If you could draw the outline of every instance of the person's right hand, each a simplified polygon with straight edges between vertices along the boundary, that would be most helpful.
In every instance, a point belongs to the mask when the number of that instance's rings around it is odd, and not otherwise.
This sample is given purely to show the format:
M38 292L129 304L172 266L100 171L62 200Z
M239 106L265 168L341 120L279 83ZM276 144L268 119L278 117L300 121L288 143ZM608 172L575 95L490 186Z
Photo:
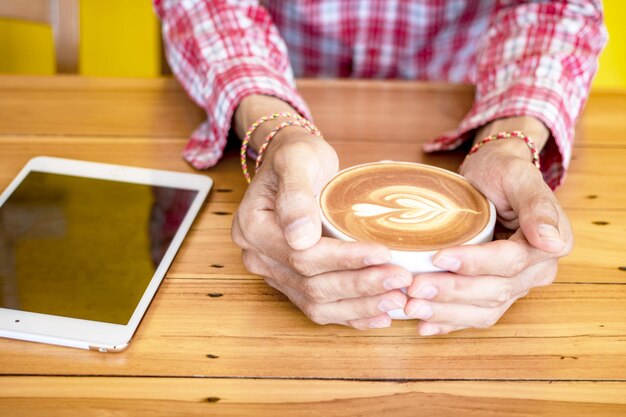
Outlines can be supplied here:
M361 329L389 327L392 323L387 311L405 307L407 297L399 288L408 286L412 280L412 274L400 267L388 264L390 257L389 249L379 244L366 242L347 242L321 236L321 222L316 196L338 169L338 159L334 149L323 140L296 127L284 128L267 149L260 169L253 179L234 217L232 228L232 239L242 250L243 263L248 271L263 276L268 284L284 294L313 321L319 324L339 324Z

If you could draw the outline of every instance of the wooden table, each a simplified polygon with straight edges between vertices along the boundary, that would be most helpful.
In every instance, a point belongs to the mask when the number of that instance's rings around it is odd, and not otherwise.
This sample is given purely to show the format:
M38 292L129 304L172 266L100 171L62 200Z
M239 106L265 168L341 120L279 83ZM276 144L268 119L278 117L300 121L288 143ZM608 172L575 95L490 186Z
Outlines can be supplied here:
M217 416L250 415L477 416L510 415L626 415L626 93L600 92L591 96L579 127L567 184L557 193L573 224L577 244L572 254L562 261L555 285L535 290L515 304L495 327L484 330L467 330L446 336L423 338L416 334L414 322L395 322L392 328L362 332L338 326L318 326L308 321L286 298L243 269L238 248L230 241L230 222L245 189L233 146L218 167L208 171L216 185L156 296L129 349L116 355L0 339L0 415L206 415ZM179 156L188 136L204 117L172 79L135 80L62 77L0 77L0 189L4 188L28 160L38 154L192 172ZM472 88L399 82L329 81L302 80L300 86L321 128L339 152L342 166L380 159L422 161L454 169L463 155L457 153L426 156L420 152L420 142L454 126L471 105Z

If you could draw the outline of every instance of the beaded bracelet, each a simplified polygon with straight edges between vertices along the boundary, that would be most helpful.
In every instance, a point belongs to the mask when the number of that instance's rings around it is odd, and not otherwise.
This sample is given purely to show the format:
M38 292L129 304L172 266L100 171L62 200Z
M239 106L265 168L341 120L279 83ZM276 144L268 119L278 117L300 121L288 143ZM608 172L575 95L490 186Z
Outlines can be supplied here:
M531 151L532 161L536 168L540 170L539 154L538 150L534 142L528 136L524 134L520 131L505 131L486 137L480 141L473 145L468 154L469 155L473 154L484 145L490 142L502 139L514 138L518 138L523 140Z
M246 132L242 144L240 152L240 158L243 174L249 184L251 180L247 165L247 151L249 143L253 134L260 125L268 121L281 117L290 117L296 119L298 125L303 127L313 134L321 137L321 132L308 120L298 114L287 112L280 113L275 113L263 116L253 123ZM257 170L260 163L258 162L262 157L262 153L260 150L257 159ZM266 137L263 149L263 152L269 142Z
M253 123L248 129L243 139L242 144L240 151L240 159L243 172L244 176L249 184L250 182L250 176L248 172L247 165L247 149L253 133L259 126L267 121L281 117L290 117L297 118L300 116L289 112L284 112L282 113L275 113L268 115L263 116Z

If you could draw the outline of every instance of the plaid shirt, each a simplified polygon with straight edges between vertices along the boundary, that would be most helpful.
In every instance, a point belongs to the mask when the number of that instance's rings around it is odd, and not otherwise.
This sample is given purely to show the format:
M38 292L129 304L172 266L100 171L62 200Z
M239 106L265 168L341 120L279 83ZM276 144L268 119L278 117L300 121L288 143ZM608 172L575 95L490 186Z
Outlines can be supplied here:
M283 99L308 118L311 114L295 86L294 77L339 77L430 80L475 84L476 88L474 105L456 129L424 145L426 152L454 149L471 136L473 130L499 118L515 116L531 116L540 120L549 128L553 137L541 154L544 180L553 188L560 184L570 159L575 121L583 108L597 64L597 58L607 39L600 0L541 1L493 0L265 0L155 0L155 7L161 19L169 65L191 97L207 111L208 120L194 131L183 155L197 169L214 166L222 155L234 111L243 98L252 94L267 94Z

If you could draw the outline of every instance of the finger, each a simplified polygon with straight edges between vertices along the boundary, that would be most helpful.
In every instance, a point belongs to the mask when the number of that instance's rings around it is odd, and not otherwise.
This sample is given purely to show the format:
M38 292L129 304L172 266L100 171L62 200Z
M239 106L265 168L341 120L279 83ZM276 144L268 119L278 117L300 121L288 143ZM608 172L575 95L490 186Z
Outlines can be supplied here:
M430 336L443 335L448 334L455 331L463 330L469 328L466 326L457 326L441 324L426 322L428 321L420 321L417 328L420 336Z
M516 299L514 298L510 300L502 306L494 308L487 308L470 305L432 302L413 298L408 301L405 307L405 312L410 318L415 318L433 323L465 327L485 328L493 326Z
M433 273L417 275L407 290L409 297L441 303L466 304L481 307L492 308L501 306L513 298L528 291L532 283L520 275L510 278L494 276L477 276L473 277L443 272L445 273Z
M377 329L390 327L392 323L392 319L390 317L386 312L382 314L377 316L361 319L347 321L346 324L347 325L360 330Z
M301 251L293 251L287 254L286 262L303 276L311 276L330 271L338 271L358 269L368 266L387 264L391 259L391 254L387 248L380 244L372 242L346 242L333 238L323 237L316 245L311 248Z
M376 316L365 318L340 322L336 323L339 324L349 326L360 330L375 329L390 327L392 322L390 316L386 313L382 313ZM266 279L266 282L272 286L280 292L282 287L275 281Z
M530 244L536 248L551 253L559 253L565 249L567 236L563 235L568 231L560 230L562 213L559 209L559 204L553 193L544 181L541 174L538 170L525 170L524 175L516 176L515 180L510 182L510 186L505 188L505 192L512 208L518 214L520 227Z
M295 252L288 244L281 230L273 211L261 208L247 207L240 211L252 214L238 214L237 224L242 236L234 236L240 232L233 231L233 241L241 247L247 249L255 248L264 255L288 265L302 275L311 276L330 271L362 268L368 266L384 264L390 262L391 254L387 248L381 244L370 242L346 242L323 236L313 247ZM238 241L234 239L238 237Z
M291 146L288 157L275 161L275 170L277 175L278 187L276 198L276 213L279 224L290 247L296 250L303 250L311 247L318 242L321 236L321 223L318 206L313 188L318 172L317 167L301 162L309 159L310 151L308 144L302 143L297 146Z
M238 246L243 249L251 249L251 246L245 237L240 227L237 214L234 214L231 226L231 240Z
M246 270L251 273L257 275L265 277L267 276L271 277L275 277L275 269L265 260L270 258L263 257L257 250L252 250L242 249L242 262Z
M266 282L273 287L287 296L309 319L318 324L344 324L349 321L372 317L376 317L393 310L404 308L407 300L406 295L402 292L398 290L394 290L387 293L375 296L347 299L342 300L330 303L316 303L312 302L295 290L271 278L266 278Z
M274 208L274 193L267 191L271 186L268 179L269 174L260 171L248 189L234 216L231 231L231 235L233 242L243 249L264 249L268 252L282 254L286 253L290 250L281 231L280 227L277 223Z
M302 276L291 268L261 254L253 254L264 267L257 268L259 274L269 276L301 293L312 302L321 303L326 303L348 298L353 298L381 294L393 290L407 287L413 280L412 274L403 268L390 264L355 270L334 271L309 277ZM249 266L255 269L255 264Z
M433 264L442 269L469 276L484 275L495 275L509 277L519 273L529 267L554 255L532 247L526 240L522 232L518 230L510 239L494 241L475 245L462 245L444 249L437 252L433 258Z

